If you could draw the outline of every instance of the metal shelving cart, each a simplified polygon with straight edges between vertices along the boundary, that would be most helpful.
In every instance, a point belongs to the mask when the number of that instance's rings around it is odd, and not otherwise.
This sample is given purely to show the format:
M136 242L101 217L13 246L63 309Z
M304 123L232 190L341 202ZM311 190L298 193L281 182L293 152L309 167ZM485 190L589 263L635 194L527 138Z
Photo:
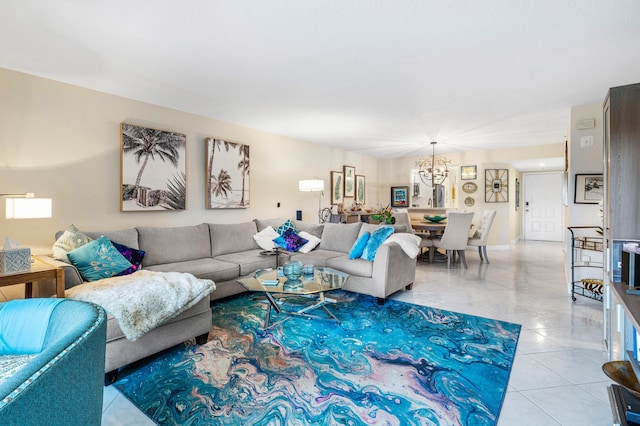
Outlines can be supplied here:
M603 229L599 226L575 226L567 228L571 234L571 296L573 301L577 301L575 294L593 299L602 301L603 295Z

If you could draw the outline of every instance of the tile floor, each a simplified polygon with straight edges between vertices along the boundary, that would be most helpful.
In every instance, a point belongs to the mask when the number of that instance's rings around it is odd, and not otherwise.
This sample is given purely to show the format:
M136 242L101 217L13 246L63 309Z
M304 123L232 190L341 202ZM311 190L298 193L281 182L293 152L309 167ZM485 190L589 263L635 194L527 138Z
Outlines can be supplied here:
M610 382L600 369L606 358L602 343L602 303L579 296L577 302L572 303L565 282L563 246L559 243L535 242L521 242L506 250L488 250L491 264L480 264L476 251L467 249L468 270L455 266L449 271L444 264L418 263L416 281L412 291L403 292L393 296L398 300L518 323L523 326L507 393L498 426L525 426L529 425L598 426L611 425L612 421L606 389ZM103 425L153 425L153 423L112 386L104 389Z

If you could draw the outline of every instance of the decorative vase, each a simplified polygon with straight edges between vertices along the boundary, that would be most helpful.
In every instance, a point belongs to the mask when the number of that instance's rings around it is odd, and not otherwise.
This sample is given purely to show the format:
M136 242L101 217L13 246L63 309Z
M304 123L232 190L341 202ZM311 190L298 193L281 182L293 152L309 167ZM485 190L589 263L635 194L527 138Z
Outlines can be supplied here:
M302 276L303 270L303 264L299 261L293 261L285 264L283 268L283 272L287 280L293 281L297 281Z

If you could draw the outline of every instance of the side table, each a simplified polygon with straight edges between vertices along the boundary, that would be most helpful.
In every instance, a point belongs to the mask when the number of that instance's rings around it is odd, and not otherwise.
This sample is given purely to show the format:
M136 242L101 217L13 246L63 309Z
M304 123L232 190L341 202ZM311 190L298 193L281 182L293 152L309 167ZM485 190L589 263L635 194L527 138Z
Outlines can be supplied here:
M32 283L48 279L54 279L56 283L56 297L61 298L65 298L65 288L64 269L56 267L34 256L32 256L33 261L30 270L6 274L0 274L0 287L25 283L25 298L32 298Z

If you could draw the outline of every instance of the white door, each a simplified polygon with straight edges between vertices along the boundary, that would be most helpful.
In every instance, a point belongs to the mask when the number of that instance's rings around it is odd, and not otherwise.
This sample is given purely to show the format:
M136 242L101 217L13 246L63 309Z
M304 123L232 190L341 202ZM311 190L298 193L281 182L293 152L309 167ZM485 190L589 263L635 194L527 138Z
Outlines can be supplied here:
M524 240L562 241L563 236L562 182L562 172L551 172L549 173L537 173L523 174Z

